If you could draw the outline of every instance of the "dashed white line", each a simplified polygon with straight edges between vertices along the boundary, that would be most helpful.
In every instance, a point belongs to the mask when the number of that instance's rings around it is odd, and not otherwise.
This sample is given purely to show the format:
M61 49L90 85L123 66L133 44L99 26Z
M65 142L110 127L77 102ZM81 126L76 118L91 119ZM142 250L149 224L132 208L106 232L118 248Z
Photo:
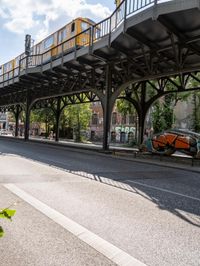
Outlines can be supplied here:
M93 233L77 223L50 207L24 191L13 184L5 184L4 186L13 193L35 208L61 226L70 232L93 248L118 265L123 266L145 266L145 264L141 262L122 250L105 240Z
M144 187L150 188L156 190L158 190L164 192L169 193L183 197L194 200L199 201L200 201L200 199L195 197L189 196L184 194L169 190L154 186L146 184L132 180L126 180L126 182L130 182Z

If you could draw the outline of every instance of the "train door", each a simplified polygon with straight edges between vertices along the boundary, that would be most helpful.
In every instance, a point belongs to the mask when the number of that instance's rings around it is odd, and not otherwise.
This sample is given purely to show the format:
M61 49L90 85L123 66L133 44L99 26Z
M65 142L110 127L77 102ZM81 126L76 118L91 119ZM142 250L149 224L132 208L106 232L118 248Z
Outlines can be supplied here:
M36 43L34 50L34 58L33 56L35 63L35 65L40 65L41 63L41 59L43 51L42 46L42 42L41 42L37 44Z
M26 67L26 57L25 53L24 53L20 55L20 62L19 60L20 64L19 62L20 71L23 71Z
M63 50L64 52L64 43L67 39L67 27L66 27L62 28L62 29L58 31L58 37L57 35L58 41L58 46L57 53L60 54Z
M42 61L45 62L50 61L52 55L52 51L51 50L54 46L54 36L53 34L47 38L43 41L43 50Z
M78 35L77 40L77 44L80 48L81 47L85 45L88 45L90 40L89 41L90 35L90 25L87 21L79 19L78 22L78 33L80 33L82 34ZM81 33L82 31L83 33Z
M20 57L21 56L19 56L15 58L14 61L14 75L15 77L18 76L19 71Z
M57 56L57 42L58 44L57 39L57 33L56 31L53 35L53 45L51 47L51 57L53 57Z
M74 36L78 34L77 20L74 20L70 25L70 37L71 41L70 39L68 46L69 46L69 49L74 49L76 44L76 42L75 38L73 38Z
M5 64L4 65L4 80L7 80L13 77L14 60L11 60L11 61Z
M35 50L35 54L38 55L42 53L42 48L41 50L42 46L42 43L41 42L37 44L36 43Z

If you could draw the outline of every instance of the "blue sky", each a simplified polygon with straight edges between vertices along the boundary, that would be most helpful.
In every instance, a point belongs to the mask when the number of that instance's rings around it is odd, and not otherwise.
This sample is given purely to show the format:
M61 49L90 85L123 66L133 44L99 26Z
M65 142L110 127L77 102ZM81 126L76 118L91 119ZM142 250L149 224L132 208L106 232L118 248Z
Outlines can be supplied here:
M108 16L115 8L114 0L49 0L0 0L0 65L9 61L24 51L24 44L25 34L30 34L36 43L41 40L49 34L55 31L73 19L79 16L88 17L97 22Z

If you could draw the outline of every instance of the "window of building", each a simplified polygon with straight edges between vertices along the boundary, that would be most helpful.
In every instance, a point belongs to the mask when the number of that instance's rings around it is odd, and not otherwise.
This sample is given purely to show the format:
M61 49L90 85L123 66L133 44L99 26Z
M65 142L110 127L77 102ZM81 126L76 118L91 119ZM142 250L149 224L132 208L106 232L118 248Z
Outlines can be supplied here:
M134 116L133 115L129 115L129 124L134 124Z
M121 120L121 124L126 124L126 115L122 115Z
M112 114L112 124L115 125L117 124L117 114L118 113L114 112Z
M98 106L101 107L101 102L99 101L95 101L97 102L92 102L93 107L94 106Z
M93 115L92 113L92 123L93 125L97 125L98 123L98 115L94 113Z
M53 35L51 36L44 41L44 48L47 49L51 47L54 43L54 39Z

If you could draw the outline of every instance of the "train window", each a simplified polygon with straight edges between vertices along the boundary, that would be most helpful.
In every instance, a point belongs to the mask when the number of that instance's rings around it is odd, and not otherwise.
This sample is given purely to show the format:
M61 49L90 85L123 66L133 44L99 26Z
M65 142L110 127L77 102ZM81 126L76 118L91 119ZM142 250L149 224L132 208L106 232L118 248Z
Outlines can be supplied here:
M4 72L7 72L11 70L12 68L12 63L10 62L5 64L4 65Z
M3 74L3 69L1 65L0 68L0 75Z
M73 22L71 26L71 33L75 31L75 23Z
M83 31L89 28L89 27L88 23L84 22L82 22L81 25L81 31Z
M66 28L62 30L59 32L59 43L63 41L65 38L66 40L67 34L67 29Z
M15 66L19 66L19 62L20 58L18 57L16 58L15 59Z
M54 44L54 40L53 35L51 36L44 41L44 49L48 49L49 48Z

